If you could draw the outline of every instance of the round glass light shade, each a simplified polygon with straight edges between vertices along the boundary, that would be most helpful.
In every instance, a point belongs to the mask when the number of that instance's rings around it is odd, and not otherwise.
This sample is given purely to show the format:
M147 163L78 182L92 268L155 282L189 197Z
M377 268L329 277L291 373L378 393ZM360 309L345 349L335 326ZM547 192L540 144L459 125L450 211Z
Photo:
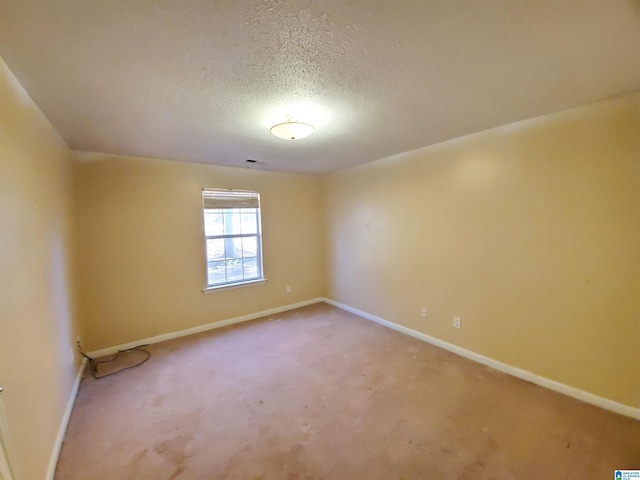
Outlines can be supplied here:
M274 135L280 138L288 140L294 140L306 137L314 133L315 129L312 125L304 123L292 121L281 123L273 126L270 131Z

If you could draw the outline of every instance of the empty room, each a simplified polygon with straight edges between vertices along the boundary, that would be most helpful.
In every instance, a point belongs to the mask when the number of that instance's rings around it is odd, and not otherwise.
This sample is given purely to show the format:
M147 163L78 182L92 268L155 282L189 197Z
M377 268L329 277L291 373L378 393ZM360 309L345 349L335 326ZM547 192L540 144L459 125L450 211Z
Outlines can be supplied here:
M209 0L0 0L0 480L351 480L533 480L640 479L640 4L635 0Z

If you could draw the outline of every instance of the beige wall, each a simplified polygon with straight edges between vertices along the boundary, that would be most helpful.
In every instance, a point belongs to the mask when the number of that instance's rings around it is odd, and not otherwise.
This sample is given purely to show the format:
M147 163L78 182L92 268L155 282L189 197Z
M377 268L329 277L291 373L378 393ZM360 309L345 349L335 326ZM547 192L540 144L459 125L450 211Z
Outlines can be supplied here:
M640 407L640 152L640 93L487 131L333 174L324 179L327 229L328 296L340 302L539 375L636 407ZM452 329L452 316L463 317L463 329ZM418 315L423 305L431 311L428 321Z
M149 159L80 154L75 173L78 215L79 293L84 345L87 350L99 349L299 302L323 295L324 265L320 183L315 177ZM267 283L203 294L202 290L206 285L206 274L201 193L203 186L255 190L261 193L263 232L264 266ZM285 294L286 285L292 286L292 294Z
M12 463L19 480L44 479L48 465L63 414L71 393L76 372L73 344L74 333L71 288L72 189L72 163L70 151L0 58L0 383L6 388L1 398L5 407L11 442L15 455Z

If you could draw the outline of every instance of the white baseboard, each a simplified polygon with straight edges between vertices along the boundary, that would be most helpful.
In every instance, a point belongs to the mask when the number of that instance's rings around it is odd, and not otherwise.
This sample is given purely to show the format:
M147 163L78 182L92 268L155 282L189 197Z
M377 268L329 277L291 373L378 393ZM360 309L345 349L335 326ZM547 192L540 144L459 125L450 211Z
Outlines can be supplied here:
M75 379L73 387L66 406L65 411L61 420L58 432L50 459L47 471L46 480L53 480L60 452L64 439L79 387L82 376L87 362L86 358L83 357Z
M263 317L306 306L324 301L324 298L316 298L254 313L215 322L175 332L168 333L139 340L90 352L87 355L94 358L115 354L120 350L124 350L141 345L146 345L186 336L206 331L231 325Z
M564 384L538 375L523 369L518 368L463 348L379 317L330 299L323 298L324 302L354 314L436 346L481 364L516 377L585 402L619 414L640 420L640 409L629 406Z

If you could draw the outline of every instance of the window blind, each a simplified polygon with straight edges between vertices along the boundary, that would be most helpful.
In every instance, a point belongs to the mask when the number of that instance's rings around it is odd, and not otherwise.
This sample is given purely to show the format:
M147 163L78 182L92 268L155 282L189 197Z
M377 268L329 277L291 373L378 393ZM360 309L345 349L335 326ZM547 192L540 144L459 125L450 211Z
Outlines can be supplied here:
M203 207L206 209L222 209L245 208L259 208L260 198L259 192L251 191L216 189L209 189L205 188L202 192L203 198Z

